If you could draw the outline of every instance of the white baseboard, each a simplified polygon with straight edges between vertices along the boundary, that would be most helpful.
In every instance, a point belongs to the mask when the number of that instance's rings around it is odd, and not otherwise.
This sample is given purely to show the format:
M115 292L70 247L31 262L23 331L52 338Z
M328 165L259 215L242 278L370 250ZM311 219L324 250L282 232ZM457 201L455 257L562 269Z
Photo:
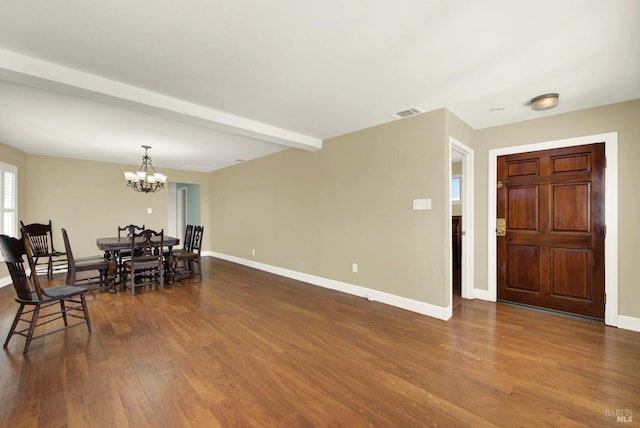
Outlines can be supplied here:
M0 278L0 288L13 284L10 276L5 276L7 277Z
M347 283L317 276L282 268L246 259L215 252L208 251L201 254L222 259L278 275L308 283L325 288L365 298L417 313L446 321L452 317L452 306L441 307L395 295Z
M640 332L640 318L621 315L618 315L618 328Z

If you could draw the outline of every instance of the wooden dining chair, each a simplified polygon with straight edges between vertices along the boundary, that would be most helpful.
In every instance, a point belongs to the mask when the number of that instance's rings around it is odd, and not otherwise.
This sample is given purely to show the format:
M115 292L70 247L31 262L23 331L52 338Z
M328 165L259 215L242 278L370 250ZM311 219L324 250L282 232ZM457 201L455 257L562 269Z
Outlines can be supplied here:
M107 260L104 255L100 255L78 258L74 257L66 229L62 227L62 234L67 256L67 271L66 284L73 286L80 282L83 285L90 287L91 289L108 287L110 282L115 279L116 267L116 262L112 260ZM78 272L94 272L94 275L86 276L79 279Z
M185 228L184 238L182 242L182 248L173 249L169 252L165 252L165 258L166 266L165 273L169 276L171 281L185 277L189 275L186 259L180 257L191 252L193 231L194 225L188 224Z
M175 250L171 253L174 260L174 267L176 278L181 279L181 278L198 276L202 279L201 256L201 250L204 226L192 226L189 237L187 241L187 233L185 233L185 240L189 243L184 248ZM195 263L199 266L196 274L195 268Z
M53 276L54 268L60 268L66 265L65 252L55 251L52 230L52 223L50 219L48 224L37 223L25 224L21 221L21 232L23 237L26 236L29 238L36 266L40 264L47 264L47 277L50 278ZM41 259L45 261L38 263Z
M152 285L158 285L161 290L164 288L164 259L163 250L164 230L157 232L150 229L146 229L139 233L134 233L131 239L131 245L130 250L132 255L130 259L123 262L123 282L124 286L130 288L133 296L135 292L136 287Z
M139 233L145 230L145 225L140 226L131 224L124 226L118 226L118 238L126 237L131 238L134 234ZM121 273L122 267L123 261L131 257L131 253L129 249L118 251L116 255L118 263L118 268Z
M201 255L201 250L203 238L204 228L203 226L194 226L194 229L192 241L191 250L194 256L190 256L189 261L190 270L196 275L202 278ZM196 274L194 267L194 263L198 265L198 269Z
M87 288L83 286L60 285L43 289L35 272L36 265L33 251L28 238L19 239L0 234L0 249L11 277L16 294L15 301L20 305L12 324L3 347L8 348L9 342L13 335L19 335L26 338L23 354L27 354L32 340L41 337L78 325L86 324L90 333L91 328L85 295ZM54 330L50 329L38 329L44 325L54 322L61 318L63 322L63 326ZM30 278L27 274L24 264L24 256L26 256L29 267L33 273ZM80 321L70 324L68 318L76 318Z

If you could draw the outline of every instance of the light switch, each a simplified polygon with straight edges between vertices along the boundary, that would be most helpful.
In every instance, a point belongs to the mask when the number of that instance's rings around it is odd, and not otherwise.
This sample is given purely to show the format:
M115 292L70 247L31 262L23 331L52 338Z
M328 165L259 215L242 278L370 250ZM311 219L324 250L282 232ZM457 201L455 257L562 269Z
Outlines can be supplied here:
M431 199L414 199L413 202L413 209L416 210L430 210L431 208Z

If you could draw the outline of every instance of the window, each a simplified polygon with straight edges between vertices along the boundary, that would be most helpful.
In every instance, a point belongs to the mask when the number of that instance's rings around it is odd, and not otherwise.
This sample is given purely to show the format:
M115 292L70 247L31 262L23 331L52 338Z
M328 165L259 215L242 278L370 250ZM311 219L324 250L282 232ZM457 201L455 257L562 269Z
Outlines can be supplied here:
M461 176L453 176L451 180L451 202L454 203L460 204L461 202L462 185L461 180Z
M7 164L0 162L0 233L15 237L17 237L17 167L12 165Z

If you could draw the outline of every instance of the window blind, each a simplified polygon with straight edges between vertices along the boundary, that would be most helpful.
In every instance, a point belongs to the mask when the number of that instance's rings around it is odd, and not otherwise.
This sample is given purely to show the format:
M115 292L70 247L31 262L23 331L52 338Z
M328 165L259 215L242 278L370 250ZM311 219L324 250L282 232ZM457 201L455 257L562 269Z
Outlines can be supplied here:
M17 237L17 167L12 165L6 164L0 162L0 226L1 228L0 233L15 237Z

